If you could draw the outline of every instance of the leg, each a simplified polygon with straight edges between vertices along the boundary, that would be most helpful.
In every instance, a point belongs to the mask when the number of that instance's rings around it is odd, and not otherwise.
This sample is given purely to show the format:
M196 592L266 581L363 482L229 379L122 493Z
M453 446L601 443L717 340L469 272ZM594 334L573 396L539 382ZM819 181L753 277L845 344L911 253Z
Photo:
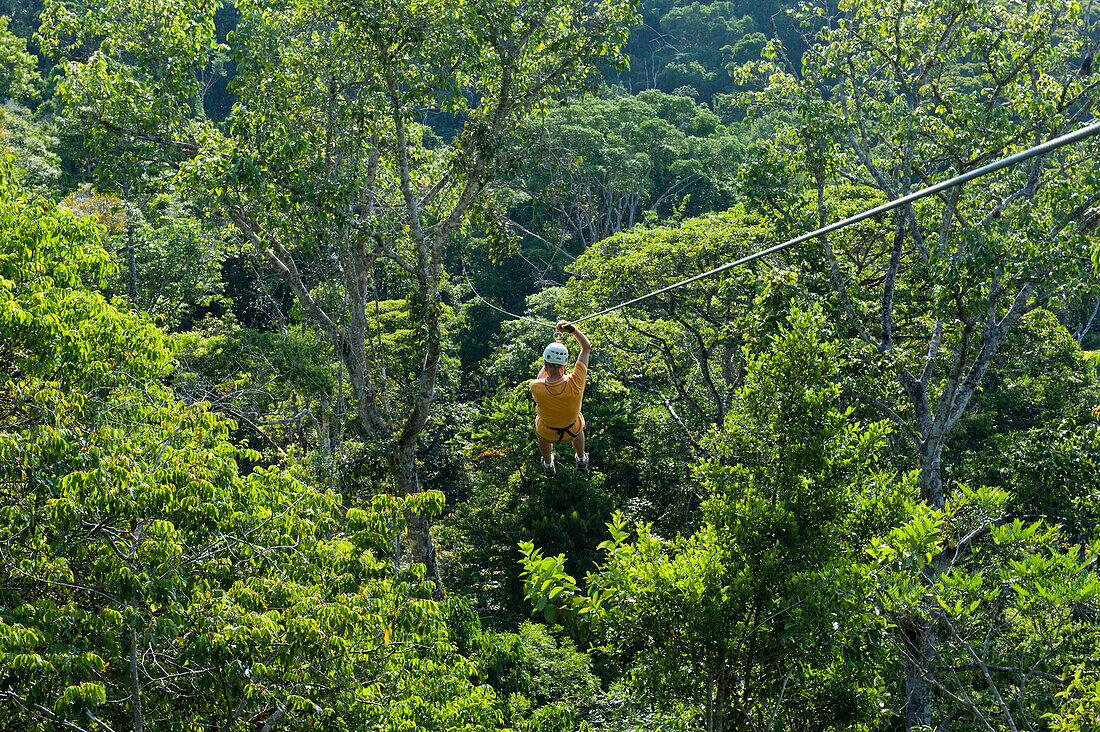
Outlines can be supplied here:
M583 459L585 455L585 438L584 429L582 429L578 435L572 439L571 443L573 446L577 457Z
M539 451L542 457L543 464L547 465L551 463L553 459L553 444L540 436L537 437Z

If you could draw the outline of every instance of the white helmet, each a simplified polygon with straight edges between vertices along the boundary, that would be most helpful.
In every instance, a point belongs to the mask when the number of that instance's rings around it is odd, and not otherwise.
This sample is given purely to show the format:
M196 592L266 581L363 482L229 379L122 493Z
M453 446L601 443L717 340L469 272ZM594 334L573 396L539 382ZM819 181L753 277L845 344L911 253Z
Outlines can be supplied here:
M547 364L558 365L565 365L568 360L569 350L562 344L556 341L546 345L543 354L543 359Z

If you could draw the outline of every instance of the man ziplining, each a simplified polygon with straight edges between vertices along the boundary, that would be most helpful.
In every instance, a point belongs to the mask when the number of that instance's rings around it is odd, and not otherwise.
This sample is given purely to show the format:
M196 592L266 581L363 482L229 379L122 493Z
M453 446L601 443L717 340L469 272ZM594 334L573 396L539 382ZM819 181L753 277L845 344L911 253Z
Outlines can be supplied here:
M572 334L581 347L574 367L570 375L564 375L569 353L565 345L555 340L545 347L543 354L544 364L537 377L529 385L536 407L535 429L544 472L549 477L557 475L552 446L569 438L575 452L575 462L578 470L584 472L588 469L589 457L585 450L584 419L581 413L581 406L586 380L591 344L588 338L570 322L560 320L555 327L555 331Z
M574 323L602 316L794 246L948 189L961 186L967 182L1082 140L1100 133L1100 121L1087 126L916 191L775 245L585 316L572 322L560 321L554 326L556 331L575 334L581 346L574 371L567 377L563 374L568 358L568 349L556 340L544 349L544 365L537 379L530 381L530 388L536 403L537 415L535 424L544 471L549 477L556 474L552 446L569 436L575 449L577 466L582 471L588 468L588 455L584 451L584 422L580 409L587 372L590 342L576 327ZM491 307L511 317L522 319L550 327L547 323L511 313L485 301Z

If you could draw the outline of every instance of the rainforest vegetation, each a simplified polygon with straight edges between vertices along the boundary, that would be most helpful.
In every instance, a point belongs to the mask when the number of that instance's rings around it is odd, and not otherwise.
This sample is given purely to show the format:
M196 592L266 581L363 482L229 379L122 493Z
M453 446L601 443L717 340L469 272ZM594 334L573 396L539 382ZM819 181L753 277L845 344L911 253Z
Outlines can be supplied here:
M1100 3L1090 0L241 0L0 0L0 729L86 732L335 730L721 732L1084 732L1100 729L1100 138L1094 136L580 324L593 344L584 408L590 469L579 472L565 443L553 478L540 467L530 389L554 323L596 313L1094 123L1099 92Z

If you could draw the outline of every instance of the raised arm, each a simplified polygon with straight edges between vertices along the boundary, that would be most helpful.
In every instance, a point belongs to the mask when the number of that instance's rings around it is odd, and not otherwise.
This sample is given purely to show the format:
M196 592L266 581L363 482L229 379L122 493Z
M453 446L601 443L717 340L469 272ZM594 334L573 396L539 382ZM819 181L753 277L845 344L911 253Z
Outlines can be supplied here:
M567 321L559 321L556 328L560 331L572 334L577 340L580 346L580 352L577 358L577 363L582 363L587 369L591 348L591 343L584 333L574 325Z

